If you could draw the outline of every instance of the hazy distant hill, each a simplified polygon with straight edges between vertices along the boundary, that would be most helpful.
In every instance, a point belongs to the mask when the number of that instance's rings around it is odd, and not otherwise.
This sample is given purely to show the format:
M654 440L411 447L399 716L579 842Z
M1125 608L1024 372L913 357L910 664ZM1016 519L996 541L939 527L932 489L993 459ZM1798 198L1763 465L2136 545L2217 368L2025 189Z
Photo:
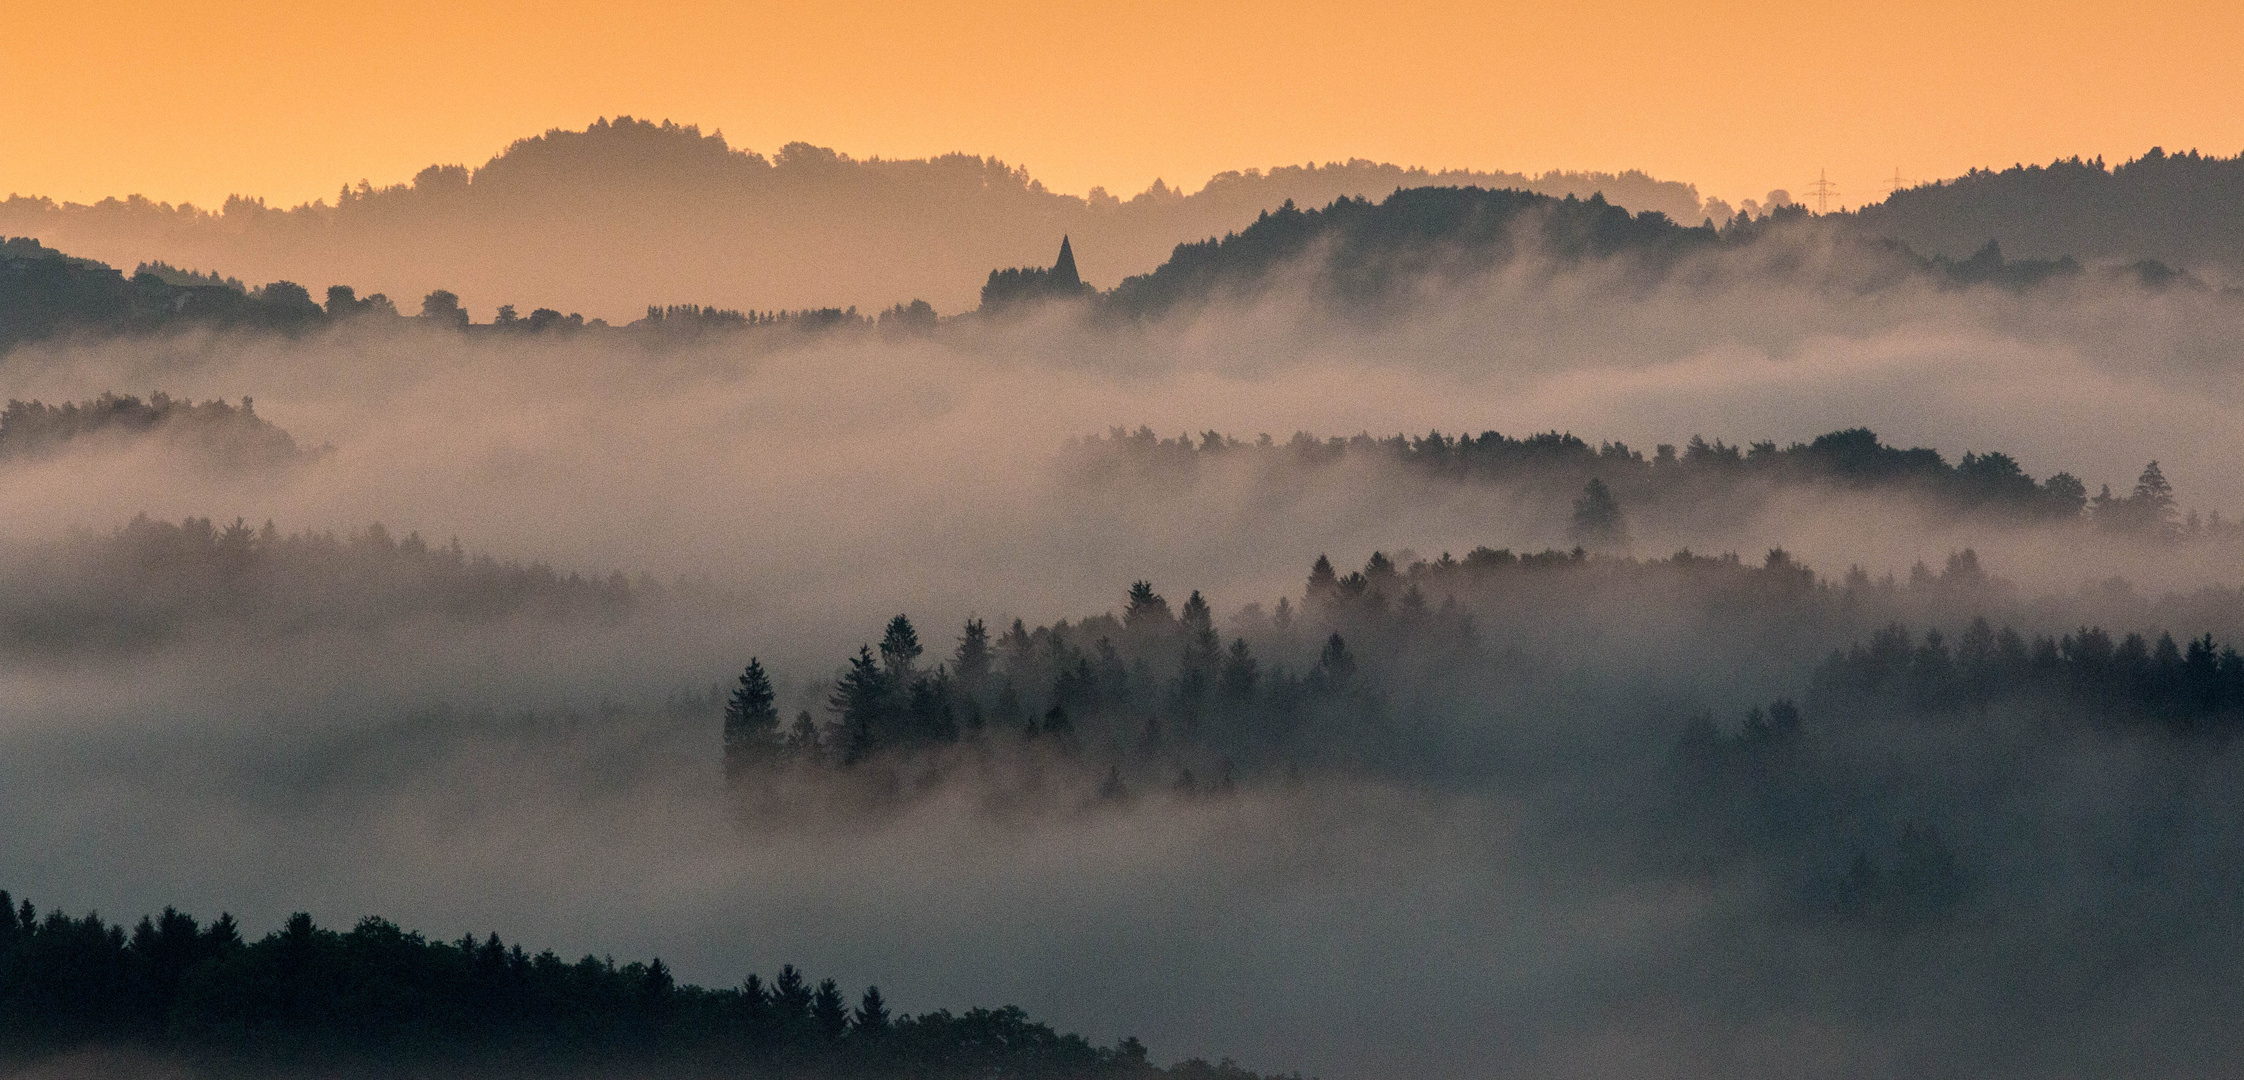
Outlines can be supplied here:
M2095 261L2154 259L2205 277L2234 281L2244 274L2244 156L2221 158L2190 153L2170 155L2155 148L2142 157L2110 169L2099 159L2085 162L2076 157L2042 166L2015 166L2000 171L1976 170L1957 178L1902 191L1853 215L1860 226L1923 252L1962 256L1995 239L2009 254L2043 258L2064 255Z
M339 282L398 298L406 309L433 288L452 289L481 317L499 304L539 303L614 319L637 314L648 302L694 302L749 309L854 304L869 311L920 296L946 312L968 308L988 267L1046 260L1063 234L1072 234L1085 279L1102 287L1160 264L1176 244L1233 231L1287 200L1316 207L1346 195L1383 196L1401 186L1468 185L1589 196L1695 223L1702 205L1694 187L1633 172L1520 174L1410 169L1364 161L1223 173L1191 195L1160 182L1126 200L1095 190L1088 199L1050 192L1020 167L962 153L924 160L859 160L804 143L791 143L769 158L689 126L622 118L518 141L481 167L429 166L407 184L347 187L335 201L282 209L237 195L216 211L130 198L80 206L20 195L0 203L0 235L27 236L117 266L157 260L255 281L286 279L318 289Z

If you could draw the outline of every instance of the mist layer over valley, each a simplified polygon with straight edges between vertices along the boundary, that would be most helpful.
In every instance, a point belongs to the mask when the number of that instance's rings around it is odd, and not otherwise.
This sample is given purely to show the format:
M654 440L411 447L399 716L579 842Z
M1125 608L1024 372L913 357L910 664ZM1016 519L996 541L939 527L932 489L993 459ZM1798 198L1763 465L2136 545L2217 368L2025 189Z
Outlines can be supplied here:
M1012 1000L1089 1036L1321 1075L2219 1075L2232 1056L2238 867L2232 730L2240 613L2237 347L2244 314L2233 295L2103 270L1977 281L1803 228L1758 240L1642 253L1466 252L1351 294L1316 243L1245 288L1208 289L1140 318L1066 299L937 323L678 335L464 333L428 320L338 321L291 334L208 330L23 344L0 367L28 451L0 424L0 718L10 887L75 911L183 907L269 929L298 909L338 926L372 910L443 935L500 928L563 951L653 955L710 986L790 962L880 985L901 1010ZM273 451L247 463L149 421L56 421L51 407L160 390L197 410ZM727 780L722 709L749 656L771 675L770 721ZM1463 434L1555 464L1447 468Z

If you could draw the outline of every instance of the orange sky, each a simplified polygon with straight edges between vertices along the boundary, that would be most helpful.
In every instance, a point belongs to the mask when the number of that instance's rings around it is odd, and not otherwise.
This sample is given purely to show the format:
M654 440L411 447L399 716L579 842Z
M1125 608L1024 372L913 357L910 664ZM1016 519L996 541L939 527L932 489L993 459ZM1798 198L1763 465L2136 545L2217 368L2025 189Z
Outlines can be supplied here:
M1360 156L1409 164L1517 169L1638 167L1734 200L1783 185L1797 194L1825 166L1849 203L1882 195L1895 168L1912 179L2076 153L2122 159L2155 144L2233 155L2244 145L2244 4L2203 2L1772 4L1105 3L965 3L367 0L346 4L228 0L101 3L0 0L10 9L0 47L8 100L0 112L0 189L80 200L130 192L209 205L236 191L287 203L331 194L345 180L399 181L429 162L481 163L513 138L616 113L694 122L762 151L799 138L859 155L916 156L954 150L1000 155L1063 191L1136 192L1157 176L1193 188L1218 169Z

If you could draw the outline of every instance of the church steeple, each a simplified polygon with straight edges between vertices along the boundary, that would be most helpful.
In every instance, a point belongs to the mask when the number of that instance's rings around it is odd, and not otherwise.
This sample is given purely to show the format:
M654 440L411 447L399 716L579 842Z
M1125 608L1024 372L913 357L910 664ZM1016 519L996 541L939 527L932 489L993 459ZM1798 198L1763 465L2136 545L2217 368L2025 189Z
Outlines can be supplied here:
M1063 240L1056 262L1050 270L1047 279L1056 291L1071 292L1079 290L1082 284L1074 258L1069 238L1063 234Z

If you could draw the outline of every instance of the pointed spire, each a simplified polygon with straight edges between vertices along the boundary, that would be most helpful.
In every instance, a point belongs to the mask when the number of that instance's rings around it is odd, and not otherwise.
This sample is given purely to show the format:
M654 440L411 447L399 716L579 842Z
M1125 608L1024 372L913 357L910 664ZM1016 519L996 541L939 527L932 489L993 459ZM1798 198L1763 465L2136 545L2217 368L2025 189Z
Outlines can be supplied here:
M1063 234L1063 241L1056 261L1049 273L1049 282L1057 291L1074 291L1079 289L1082 283L1076 265L1069 238Z

